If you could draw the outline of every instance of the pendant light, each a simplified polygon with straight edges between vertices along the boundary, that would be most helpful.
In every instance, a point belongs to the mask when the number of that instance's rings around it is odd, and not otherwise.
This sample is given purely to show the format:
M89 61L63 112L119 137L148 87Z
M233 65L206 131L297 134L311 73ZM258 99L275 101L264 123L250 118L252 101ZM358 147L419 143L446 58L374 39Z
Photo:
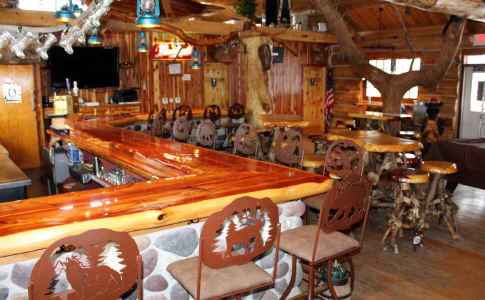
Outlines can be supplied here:
M194 46L192 53L192 69L197 70L201 68L202 64L201 59L201 55L200 51L198 51Z
M138 41L137 51L140 53L144 53L148 52L148 46L147 44L145 32L139 32Z
M137 0L137 13L136 26L143 28L154 28L160 26L160 9L159 0Z
M75 19L74 11L73 9L72 0L57 0L56 5L57 3L57 9L55 15L57 21L63 23L68 23Z
M75 18L79 18L82 14L83 11L79 5L75 4L73 7L73 14Z
M99 33L98 32L98 28L94 28L96 29L93 29L92 34L89 36L88 41L88 45L95 46L101 45L102 43L102 39Z

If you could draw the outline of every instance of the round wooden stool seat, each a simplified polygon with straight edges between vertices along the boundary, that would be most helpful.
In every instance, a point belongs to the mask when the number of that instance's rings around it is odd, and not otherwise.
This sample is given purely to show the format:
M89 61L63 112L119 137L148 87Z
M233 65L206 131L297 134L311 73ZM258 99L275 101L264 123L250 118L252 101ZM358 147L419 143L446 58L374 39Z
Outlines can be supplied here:
M443 161L424 161L421 166L421 170L431 173L438 174L448 175L453 174L458 172L457 167L455 163Z
M325 156L324 155L314 154L305 154L303 158L302 166L305 168L310 168L315 169L322 168L324 164L325 160Z
M416 184L421 184L428 183L429 181L429 173L422 171L417 171L410 169L399 169L394 171L393 171L391 176L395 180L401 183Z

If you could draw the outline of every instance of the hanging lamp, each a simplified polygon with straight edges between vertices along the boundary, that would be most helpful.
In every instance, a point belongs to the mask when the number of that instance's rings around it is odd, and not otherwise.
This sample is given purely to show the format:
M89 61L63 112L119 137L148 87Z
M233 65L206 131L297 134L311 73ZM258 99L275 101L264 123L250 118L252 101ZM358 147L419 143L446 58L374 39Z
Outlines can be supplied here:
M96 29L93 29L92 33L89 37L87 42L88 44L89 45L94 46L101 45L102 43L102 39L99 33L98 32L98 28L94 28Z
M201 52L194 47L192 53L192 69L196 70L200 69L202 65L201 58Z
M74 11L72 3L72 0L57 0L57 6L58 8L55 13L55 17L58 22L64 23L68 23L75 19Z
M137 13L136 26L142 28L154 28L160 26L160 9L159 0L137 0Z
M147 44L145 32L139 32L138 41L137 51L140 53L144 53L148 52L148 46Z
M75 18L79 18L82 14L83 11L79 5L75 4L73 7L73 14Z

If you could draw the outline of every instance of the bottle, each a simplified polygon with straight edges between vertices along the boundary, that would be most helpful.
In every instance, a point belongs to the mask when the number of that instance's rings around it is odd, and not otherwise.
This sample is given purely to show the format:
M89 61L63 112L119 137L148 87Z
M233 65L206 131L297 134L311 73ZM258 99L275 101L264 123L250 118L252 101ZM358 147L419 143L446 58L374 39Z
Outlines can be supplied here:
M79 94L79 90L78 86L77 81L73 81L73 86L72 93L73 91L73 96L78 96Z

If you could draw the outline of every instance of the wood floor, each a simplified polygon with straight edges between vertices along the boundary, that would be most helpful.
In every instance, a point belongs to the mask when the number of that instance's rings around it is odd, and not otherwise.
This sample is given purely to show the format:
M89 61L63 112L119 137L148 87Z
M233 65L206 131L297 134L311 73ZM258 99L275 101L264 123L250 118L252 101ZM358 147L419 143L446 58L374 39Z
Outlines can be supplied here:
M455 242L451 240L444 224L440 225L435 222L432 229L427 233L424 247L414 252L410 240L412 236L407 236L400 241L400 254L396 255L392 252L384 252L380 241L385 225L385 211L375 211L371 213L368 233L365 242L363 252L355 258L357 273L356 289L352 298L357 299L460 299L481 300L485 299L485 191L460 185L454 195L454 199L460 208L458 219L460 233L464 239Z

